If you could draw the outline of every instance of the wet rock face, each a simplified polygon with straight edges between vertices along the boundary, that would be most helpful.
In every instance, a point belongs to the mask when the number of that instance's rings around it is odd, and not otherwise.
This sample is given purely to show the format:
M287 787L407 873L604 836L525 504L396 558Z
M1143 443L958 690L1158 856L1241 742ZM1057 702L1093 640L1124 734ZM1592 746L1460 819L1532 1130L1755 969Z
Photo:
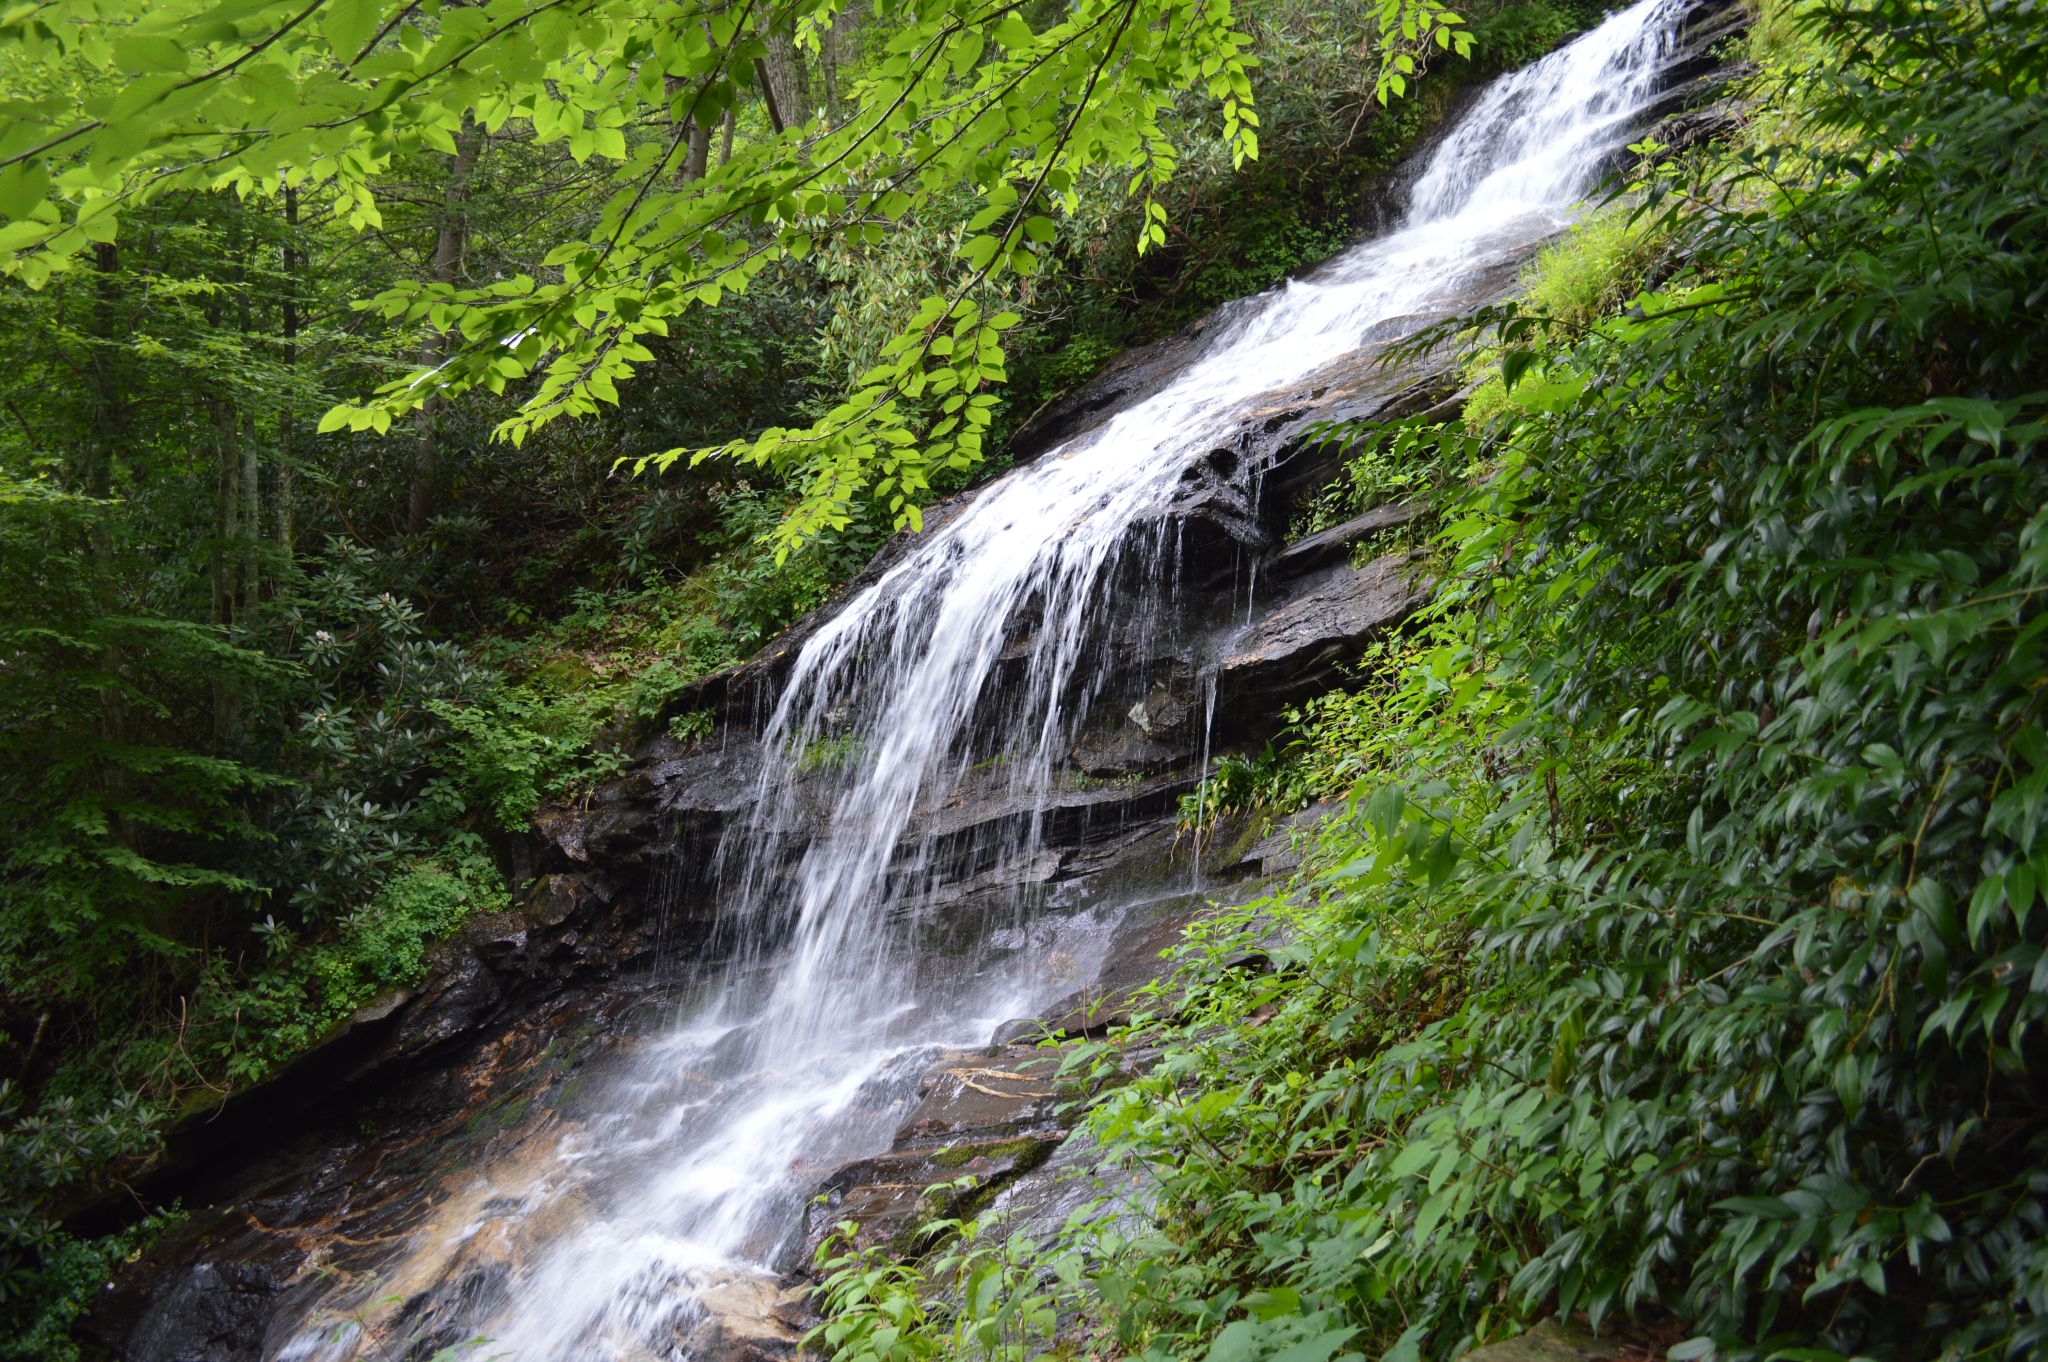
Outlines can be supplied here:
M1243 902L1270 882L1254 873L1213 883L1209 892L1172 895L1130 915L1120 924L1097 977L1037 1015L998 1026L988 1047L942 1055L919 1080L919 1102L901 1121L888 1152L844 1164L825 1177L806 1213L801 1269L813 1260L820 1243L844 1221L858 1224L857 1245L911 1254L933 1247L934 1221L966 1219L997 1208L1014 1227L1047 1217L1046 1231L1103 1189L1085 1133L1074 1133L1084 1091L1075 1079L1058 1073L1066 1044L1127 1021L1136 1006L1158 1013L1177 1007L1168 979L1175 965L1165 954L1212 902ZM1116 1188L1127 1210L1138 1191L1120 1174ZM1262 954L1237 962L1248 971L1269 968ZM1125 1063L1142 1068L1152 1057L1141 1051L1126 1053Z
M1337 679L1336 666L1355 658L1364 643L1398 626L1428 598L1429 587L1413 554L1394 553L1355 569L1344 565L1319 575L1289 592L1282 602L1233 640L1218 668L1218 688L1235 703L1255 702L1271 709L1329 688Z
M762 754L749 726L761 711L735 697L718 734L690 746L652 738L629 770L581 803L544 811L523 860L533 871L512 910L476 920L438 950L430 982L367 1007L292 1073L182 1135L155 1193L182 1198L195 1213L110 1291L94 1322L100 1338L130 1362L239 1362L261 1356L263 1338L295 1329L334 1281L367 1282L400 1246L441 1266L432 1282L391 1284L395 1312L425 1334L465 1315L463 1293L498 1291L519 1246L457 1236L467 1167L549 1157L583 1068L639 1031L635 1009L699 976L732 946L718 919L717 848L755 801ZM1396 557L1353 569L1350 546L1413 515L1385 509L1287 552L1272 546L1286 506L1251 496L1251 459L1307 482L1326 476L1329 455L1287 443L1325 397L1414 406L1434 393L1374 371L1301 395L1229 460L1211 460L1177 505L1176 609L1109 645L1065 775L1045 798L1013 789L998 754L924 813L910 840L932 888L899 908L919 920L936 968L996 948L988 929L1018 909L1075 915L1139 902L1097 977L993 1048L938 1057L888 1151L832 1171L788 1252L792 1267L841 1219L859 1220L868 1242L904 1242L931 1217L970 1215L1000 1199L1053 1206L1070 1112L1033 1040L1049 1032L1099 1035L1166 966L1159 956L1217 887L1220 864L1194 894L1192 844L1176 825L1204 758L1252 735L1241 716L1326 679L1329 664L1402 618L1419 598ZM745 1278L703 1288L722 1304L687 1323L694 1356L756 1360L787 1355L800 1333L801 1311L775 1282ZM1256 884L1262 857L1238 851L1222 886ZM1006 852L1026 819L1043 831L1040 847L1024 859Z
M264 1329L284 1285L269 1270L251 1263L202 1261L181 1272L138 1322L129 1346L138 1355L163 1358L168 1362L259 1362Z
M804 1333L814 1320L808 1308L808 1290L765 1275L732 1271L720 1273L707 1272L693 1285L703 1316L683 1341L684 1355L694 1358L712 1358L732 1362L778 1362L793 1355Z
M1408 525L1423 515L1424 508L1419 502L1395 502L1376 507L1356 517L1288 544L1275 557L1272 564L1274 576L1280 581L1294 581L1309 573L1326 570L1348 562L1353 558L1357 546L1384 532Z
M641 766L582 810L554 809L539 825L546 842L519 908L476 921L444 947L431 982L369 1008L294 1081L244 1102L193 1135L166 1191L198 1209L104 1301L96 1327L133 1362L242 1362L270 1330L298 1325L312 1293L378 1272L394 1245L433 1242L459 1219L463 1168L546 1155L582 1070L639 1031L634 1010L662 995L649 972L664 913L687 972L715 961L709 858L726 821L745 812L752 791L746 743L735 740L721 754L654 745ZM1177 828L1180 797L1193 788L1211 717L1196 659L1204 653L1243 660L1220 675L1250 677L1267 695L1396 618L1409 600L1393 562L1357 570L1309 553L1312 569L1293 581L1273 572L1247 627L1240 600L1195 617L1164 657L1134 658L1106 684L1073 755L1073 778L1043 801L1022 798L995 767L927 816L925 850L943 871L931 892L900 907L920 919L933 951L987 952L987 922L1004 920L1023 896L1040 911L1073 914L1143 900L1152 907L1127 919L1098 974L1045 1014L1014 1027L995 1048L938 1057L888 1151L831 1172L788 1255L797 1267L838 1220L858 1220L867 1243L905 1243L932 1217L972 1215L1002 1197L1052 1205L1064 1194L1047 1186L1071 1113L1035 1040L1045 1034L1100 1035L1167 966L1160 956L1211 896L1256 885L1266 865L1259 851L1213 852L1204 893L1192 892L1192 843ZM789 1309L740 1310L711 1312L691 1326L697 1356L759 1359L787 1354L799 1333ZM451 1290L491 1291L513 1249L474 1239L448 1250L469 1257L394 1308L422 1327L464 1312ZM1026 817L1040 820L1046 842L1023 862L988 858ZM1233 690L1215 708L1217 751L1239 700ZM721 1295L752 1300L757 1286L726 1284Z
M407 1080L380 1088L346 1087L336 1107L300 1109L296 1129L281 1120L259 1138L217 1144L214 1159L178 1169L176 1188L190 1214L121 1274L97 1304L87 1330L115 1356L134 1362L252 1362L269 1354L304 1316L312 1297L334 1282L371 1281L384 1271L391 1247L443 1235L453 1243L470 1208L449 1190L463 1185L463 1171L496 1160L543 1156L559 1134L558 1114L590 1068L642 1025L653 994L622 985L604 992L566 994L453 1049L443 1048L438 1064L406 1068ZM472 1287L486 1286L494 1264L490 1243L469 1243L474 1269L458 1278ZM412 1310L432 1313L440 1302L390 1282L382 1294L406 1294ZM312 1322L338 1329L350 1322L337 1318Z
M861 1247L886 1244L901 1250L915 1249L916 1231L932 1219L970 1214L995 1193L1045 1162L1063 1136L1066 1122L1050 1056L1029 1046L1011 1046L949 1055L934 1064L919 1081L920 1101L900 1127L889 1152L843 1165L826 1178L806 1212L803 1261L809 1263L824 1239L842 1221L856 1222Z
M1011 453L1020 460L1034 458L1054 446L1082 433L1123 408L1153 395L1204 354L1212 340L1249 306L1248 300L1235 300L1168 337L1121 353L1079 387L1050 401L1025 421L1010 439Z

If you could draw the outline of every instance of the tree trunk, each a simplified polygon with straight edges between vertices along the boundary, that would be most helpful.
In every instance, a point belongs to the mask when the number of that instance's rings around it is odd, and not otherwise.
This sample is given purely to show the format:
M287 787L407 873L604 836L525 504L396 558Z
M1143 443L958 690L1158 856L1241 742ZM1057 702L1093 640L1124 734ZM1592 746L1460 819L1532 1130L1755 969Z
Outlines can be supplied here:
M837 106L838 28L836 23L822 34L820 40L820 78L825 112L829 118Z
M708 123L693 121L689 129L686 155L682 171L682 179L686 182L702 178L707 169L712 129Z
M285 235L282 251L282 286L280 326L283 364L286 372L285 398L278 417L278 457L275 498L276 540L286 570L290 568L294 547L296 403L298 396L299 275L303 264L298 241L298 190L287 186L283 196Z
M802 125L811 114L808 73L801 54L797 51L792 34L770 19L762 34L765 46L765 57L757 60L757 69L769 107L770 119L777 132Z
M251 438L240 438L241 544L241 617L246 619L258 602L260 591L260 564L264 543L261 486L260 446L253 428L245 433ZM230 240L233 264L231 277L236 287L238 336L245 350L250 344L253 328L247 266L249 243L244 231L247 225L240 205L234 209L237 228ZM235 413L237 437L241 436L242 414Z
M843 66L857 54L856 39L863 9L859 6L850 6L833 18L832 23L820 37L820 70L823 103L828 114L836 114L839 106L839 73Z
M243 567L242 599L244 616L256 606L260 595L260 550L264 538L261 503L261 473L258 440L248 439L241 442L242 464L241 477L242 507Z
M209 404L213 418L217 474L215 545L212 557L212 603L214 624L225 632L237 624L239 563L231 556L242 549L243 528L241 522L243 503L240 484L244 466L236 448L236 424L233 406L224 398L214 398ZM237 695L225 675L215 672L210 685L213 703L213 736L218 745L239 721Z
M118 310L121 303L118 247L110 242L94 246L94 309L91 333L93 342L90 357L94 406L89 436L82 449L75 483L84 495L105 500L111 493L111 472L116 448L124 441L126 432L126 394L115 364L119 326Z
M93 248L94 284L91 363L93 412L77 475L82 494L105 502L113 494L112 470L117 450L125 446L128 436L127 390L116 362L122 325L119 313L123 303L118 248L114 243L99 243ZM118 604L111 597L114 575L114 546L108 508L101 506L93 510L87 542L103 613L113 614ZM101 740L113 745L126 741L126 711L118 685L110 683L99 689ZM126 782L125 769L110 763L101 767L102 782L111 802L119 804ZM119 649L109 640L101 649L101 665L107 677L117 676L123 667ZM132 830L125 816L116 816L115 835L123 844L132 844Z
M216 527L219 547L215 557L215 623L231 628L239 618L241 563L236 560L244 537L242 480L244 465L237 444L237 424L234 408L226 398L216 398L211 402L217 467L217 490Z
M469 183L482 145L483 129L467 119L456 139L457 149L451 160L437 232L433 268L434 281L452 285L458 281L467 236ZM435 418L439 400L429 394L419 412L419 431L408 498L407 531L413 535L424 534L434 513L440 465ZM443 332L430 326L420 352L420 368L429 372L445 362L450 352L450 338Z
M768 66L762 59L757 58L754 64L768 119L773 131L778 134L784 132L787 126Z
M691 87L680 77L670 76L664 78L672 123L682 128L685 153L676 173L676 183L686 184L702 177L707 169L711 134L710 125L679 111L678 106L691 91Z
M719 163L722 167L729 162L733 151L736 117L732 108L728 107L722 119L721 146Z

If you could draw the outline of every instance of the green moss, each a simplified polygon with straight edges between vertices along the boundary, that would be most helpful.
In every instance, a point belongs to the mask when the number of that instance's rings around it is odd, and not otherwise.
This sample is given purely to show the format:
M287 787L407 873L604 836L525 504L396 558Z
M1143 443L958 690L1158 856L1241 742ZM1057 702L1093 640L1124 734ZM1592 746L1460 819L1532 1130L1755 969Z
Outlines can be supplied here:
M531 1091L512 1093L480 1109L470 1117L463 1127L465 1136L472 1139L485 1140L518 1126L527 1117L535 1094Z
M1045 1164L1059 1142L1023 1137L1013 1140L949 1147L927 1156L930 1163L941 1168L963 1168L980 1158L1011 1159L1011 1165L976 1181L964 1178L927 1188L922 1199L922 1215L896 1233L883 1246L884 1254L910 1260L928 1254L955 1236L957 1230L944 1222L969 1220L989 1206L1001 1192L1019 1178Z
M566 1080L557 1090L553 1100L555 1105L565 1109L573 1105L576 1100L587 1087L589 1075L588 1070L578 1073Z
M844 770L850 768L864 758L868 748L866 742L855 735L837 735L817 739L808 745L799 756L796 765L799 772L810 772L825 769Z
M600 679L600 674L585 658L574 654L565 654L550 658L536 666L528 675L529 682L536 690L555 695L569 695L585 690Z
M992 1144L978 1144L951 1146L929 1156L929 1161L941 1167L952 1168L964 1167L978 1159L1014 1159L1018 1161L1013 1170L1017 1172L1026 1171L1041 1162L1049 1150L1047 1143L1041 1140L1026 1137Z

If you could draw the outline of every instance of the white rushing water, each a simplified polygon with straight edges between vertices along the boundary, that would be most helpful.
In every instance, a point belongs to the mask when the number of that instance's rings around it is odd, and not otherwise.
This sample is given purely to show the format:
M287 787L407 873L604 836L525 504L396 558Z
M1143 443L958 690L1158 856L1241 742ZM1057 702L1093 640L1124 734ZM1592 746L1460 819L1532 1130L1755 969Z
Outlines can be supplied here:
M993 484L805 642L767 726L756 811L720 853L732 905L752 945L678 1026L647 1040L583 1108L540 1167L478 1170L476 1193L437 1251L394 1268L376 1294L450 1282L467 1260L447 1244L514 1235L523 1245L484 1285L450 1292L467 1314L436 1326L493 1341L479 1353L527 1362L681 1358L704 1291L784 1257L800 1226L802 1199L835 1163L887 1147L906 1087L939 1047L985 1044L994 1024L1042 1008L1089 975L1105 925L1089 916L1029 916L1021 899L985 927L979 962L919 951L912 903L967 859L977 874L1028 866L1091 686L1105 628L1150 628L1147 609L1109 591L1110 579L1163 575L1172 546L1132 529L1167 501L1190 463L1234 439L1239 412L1256 397L1307 377L1402 319L1432 320L1457 306L1458 288L1478 268L1520 255L1561 226L1650 100L1685 0L1643 0L1534 66L1495 82L1447 135L1414 185L1407 224L1240 308L1186 371L1157 393ZM1018 816L966 848L929 829L961 780L998 770ZM357 1329L307 1328L274 1356L337 1360L367 1349ZM408 1341L426 1330L394 1321L378 1344L396 1357Z

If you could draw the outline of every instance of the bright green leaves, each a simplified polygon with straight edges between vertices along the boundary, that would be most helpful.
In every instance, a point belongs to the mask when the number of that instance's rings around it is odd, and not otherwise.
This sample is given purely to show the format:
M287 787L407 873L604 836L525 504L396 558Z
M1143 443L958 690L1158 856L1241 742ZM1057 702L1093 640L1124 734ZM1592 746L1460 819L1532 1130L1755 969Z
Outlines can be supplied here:
M1163 246L1166 240L1165 228L1167 215L1164 206L1149 198L1145 201L1145 217L1141 227L1138 248L1141 253L1153 246Z
M1461 58L1470 57L1473 39L1462 18L1438 0L1377 0L1377 16L1379 66L1374 95L1382 105L1407 93L1409 81L1420 74L1434 49L1450 52Z
M331 55L343 61L349 61L369 42L384 21L386 8L381 0L329 0L323 9L320 19L320 27Z
M862 26L876 46L838 120L741 141L730 160L679 184L684 122L710 123L751 96L764 19L744 5L709 13L671 0L590 0L571 9L541 0L411 9L395 0L332 0L317 7L263 2L222 10L197 0L147 5L70 0L7 20L4 39L64 67L86 88L118 69L126 79L68 127L64 102L0 107L1 268L34 285L116 231L120 204L185 186L271 193L284 176L358 228L380 224L372 183L399 153L419 147L452 155L462 126L555 147L602 177L604 206L579 237L548 256L559 273L439 294L421 284L394 290L371 304L384 317L430 323L464 342L432 375L395 379L368 401L330 414L324 428L385 431L430 394L518 387L524 404L499 433L517 443L544 420L595 413L692 308L718 305L780 259L808 257L826 239L873 245L885 228L964 188L985 205L957 252L960 277L931 298L947 309L997 283L1038 273L1084 173L1114 165L1154 188L1171 175L1175 154L1158 121L1187 88L1207 88L1225 107L1225 130L1239 159L1256 153L1247 46L1226 0L1189 6L1150 0L1082 0L1032 24L1019 10L955 0L896 0ZM909 322L865 381L814 428L733 443L722 452L745 461L804 468L817 497L792 518L791 539L844 520L852 494L872 483L906 525L931 469L978 460L991 406L985 390L1006 377L998 327L977 328L936 348ZM788 0L772 14L814 47L840 7L827 0Z
M18 225L18 220L29 218L40 206L49 184L48 169L40 162L16 163L0 171L0 214L8 217L10 227Z
M114 39L112 46L113 61L120 70L137 75L164 73L182 74L187 71L193 55L172 38L147 35L129 35Z
M96 95L0 104L0 164L39 164L52 171L57 192L35 204L9 206L12 221L42 224L0 239L0 269L32 281L66 265L90 238L75 230L77 211L94 194L123 204L180 189L275 190L278 175L329 197L347 221L375 226L365 184L396 152L422 143L441 148L470 111L496 133L513 115L544 123L543 140L568 139L577 158L627 156L616 53L671 7L614 1L573 13L539 0L497 0L478 6L418 9L387 0L331 0L327 4L260 3L218 8L195 0L125 4L78 1L0 20L0 38L19 60L45 61L59 84Z
M864 60L834 115L778 135L741 135L730 159L683 183L684 126L752 110L763 23L775 23L814 51L844 6L837 0L705 8L678 0L500 0L412 8L397 0L256 0L226 8L201 0L63 0L0 18L0 40L93 97L0 103L0 269L35 286L118 232L122 206L183 188L270 194L286 181L359 230L382 225L373 186L398 157L424 148L452 156L462 128L557 149L588 175L601 211L580 218L544 273L433 296L424 284L396 290L371 305L384 317L429 321L463 341L431 377L408 375L330 419L328 428L386 431L433 392L517 391L523 405L499 432L514 443L555 417L593 415L695 308L716 306L782 260L808 258L826 242L868 249L936 203L971 194L982 207L928 295L945 306L995 296L1044 271L1083 184L1117 171L1146 203L1140 249L1166 241L1161 190L1180 155L1163 119L1185 117L1189 92L1207 96L1235 165L1258 155L1251 44L1229 0L1080 0L1042 12L967 0L886 0L861 25ZM741 461L806 466L819 499L791 519L790 539L845 519L852 494L891 480L883 499L910 525L922 472L980 458L986 404L946 413L932 399L984 393L1006 378L999 342L928 351L907 320L893 334L916 345L869 352L880 371L813 427L720 447ZM1381 0L1376 12L1387 72L1410 75L1428 46L1463 49L1455 17L1434 0Z
M1036 38L1029 25L1015 10L1010 10L1002 16L995 26L993 34L995 41L1014 52L1022 51L1032 46Z

